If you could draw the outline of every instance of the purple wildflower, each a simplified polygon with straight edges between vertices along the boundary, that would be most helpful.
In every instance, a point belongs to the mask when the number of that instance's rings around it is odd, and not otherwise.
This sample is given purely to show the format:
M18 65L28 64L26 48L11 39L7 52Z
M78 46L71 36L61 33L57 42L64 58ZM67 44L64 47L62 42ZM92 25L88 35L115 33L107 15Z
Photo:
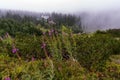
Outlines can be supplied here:
M36 58L32 57L32 61L36 60L34 59Z
M45 48L46 47L46 43L42 43L42 44L41 48Z
M58 33L56 30L55 32L56 36Z
M15 53L19 50L17 48L13 48L12 51L12 53Z
M52 34L54 31L54 29L51 29Z
M4 80L11 80L10 77L6 77Z
M47 32L43 32L43 35L47 34L45 33Z
M48 33L50 37L52 34L52 32L50 31Z

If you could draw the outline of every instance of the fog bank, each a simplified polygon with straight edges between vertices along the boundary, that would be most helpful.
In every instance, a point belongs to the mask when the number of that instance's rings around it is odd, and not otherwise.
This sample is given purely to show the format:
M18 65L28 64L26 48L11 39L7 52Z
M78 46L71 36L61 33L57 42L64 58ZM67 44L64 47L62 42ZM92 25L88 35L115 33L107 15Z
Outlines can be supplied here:
M85 12L80 14L81 16L82 25L83 25L85 31L88 32L92 32L98 30L103 30L116 28L120 28L120 10L111 10L109 11L92 12Z

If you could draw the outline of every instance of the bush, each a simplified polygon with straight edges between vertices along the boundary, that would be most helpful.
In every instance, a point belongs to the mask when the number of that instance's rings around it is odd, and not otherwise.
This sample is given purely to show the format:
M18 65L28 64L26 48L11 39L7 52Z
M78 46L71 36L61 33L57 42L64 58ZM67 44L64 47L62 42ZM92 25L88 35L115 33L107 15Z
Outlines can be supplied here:
M59 61L56 62L55 60L54 64L56 68L55 69L55 79L53 80L84 80L85 78L85 69L82 67L81 66L77 61L69 60L65 61L61 61L57 62Z
M27 59L31 59L33 57L37 59L39 59L45 57L44 53L41 48L42 40L40 36L35 37L37 36L34 35L30 36L31 35L17 35L14 40L15 40L15 45L17 49L18 47L19 51L18 52L22 58Z
M116 40L111 37L110 37L107 35L100 35L102 34L98 35L86 36L81 37L83 36L78 37L76 41L77 41L77 52L78 53L74 54L79 62L80 62L81 65L90 71L94 71L99 70L101 71L103 67L104 65L105 67L106 60L108 60L110 55L114 53L115 52L115 48L114 48Z
M107 33L114 37L120 37L120 29L110 29L106 31Z
M0 55L0 64L3 64L1 65L0 66L0 79L3 80L7 77L11 78L13 80L19 79L22 80L68 80L83 79L85 78L85 74L84 69L80 66L78 62L74 62L73 60L63 61L59 61L59 64L58 61L50 60L52 59L40 60L36 60L28 62L21 60L19 60L15 58L11 58L7 56Z

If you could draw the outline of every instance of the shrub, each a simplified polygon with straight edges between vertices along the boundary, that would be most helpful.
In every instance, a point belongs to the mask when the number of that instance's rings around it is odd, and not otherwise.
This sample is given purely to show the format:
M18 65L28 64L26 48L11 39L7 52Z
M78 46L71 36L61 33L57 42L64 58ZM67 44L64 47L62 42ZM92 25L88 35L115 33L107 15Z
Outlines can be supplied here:
M59 62L55 60L48 59L42 60L36 60L27 62L23 60L19 60L15 58L10 58L12 57L0 55L0 61L1 59L0 64L1 64L0 67L0 79L3 80L7 77L8 77L13 80L20 80L18 79L23 80L73 80L78 79L76 80L83 79L85 78L85 72L83 68L79 65L79 63L72 60L63 61L59 61Z
M77 41L77 52L78 53L74 54L79 62L80 62L81 65L91 71L101 70L99 71L101 71L103 66L105 66L106 60L108 60L110 55L113 54L115 49L114 48L115 45L114 44L116 40L111 37L110 37L107 35L103 35L99 34L101 35L84 36L77 37L79 38L75 41Z
M17 35L15 38L15 45L19 50L19 52L18 52L22 58L27 59L31 59L33 57L37 59L39 59L43 57L45 57L45 56L41 48L42 40L40 36L35 37L37 36L34 35L30 36L31 35Z
M55 60L54 64L56 68L55 69L55 76L54 80L84 80L85 78L85 69L82 67L81 66L77 61L69 60L65 61L61 61L57 62L59 61L56 62Z

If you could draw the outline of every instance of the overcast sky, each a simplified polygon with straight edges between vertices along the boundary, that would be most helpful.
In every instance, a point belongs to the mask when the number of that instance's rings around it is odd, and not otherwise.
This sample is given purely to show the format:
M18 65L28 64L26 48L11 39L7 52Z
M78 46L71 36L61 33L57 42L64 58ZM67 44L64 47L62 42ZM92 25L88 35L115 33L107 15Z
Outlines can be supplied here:
M98 11L105 10L120 9L120 0L0 0L0 9L5 9L20 10L34 11L39 12L54 12L52 11L59 12L65 12L63 13L70 12L86 11Z

